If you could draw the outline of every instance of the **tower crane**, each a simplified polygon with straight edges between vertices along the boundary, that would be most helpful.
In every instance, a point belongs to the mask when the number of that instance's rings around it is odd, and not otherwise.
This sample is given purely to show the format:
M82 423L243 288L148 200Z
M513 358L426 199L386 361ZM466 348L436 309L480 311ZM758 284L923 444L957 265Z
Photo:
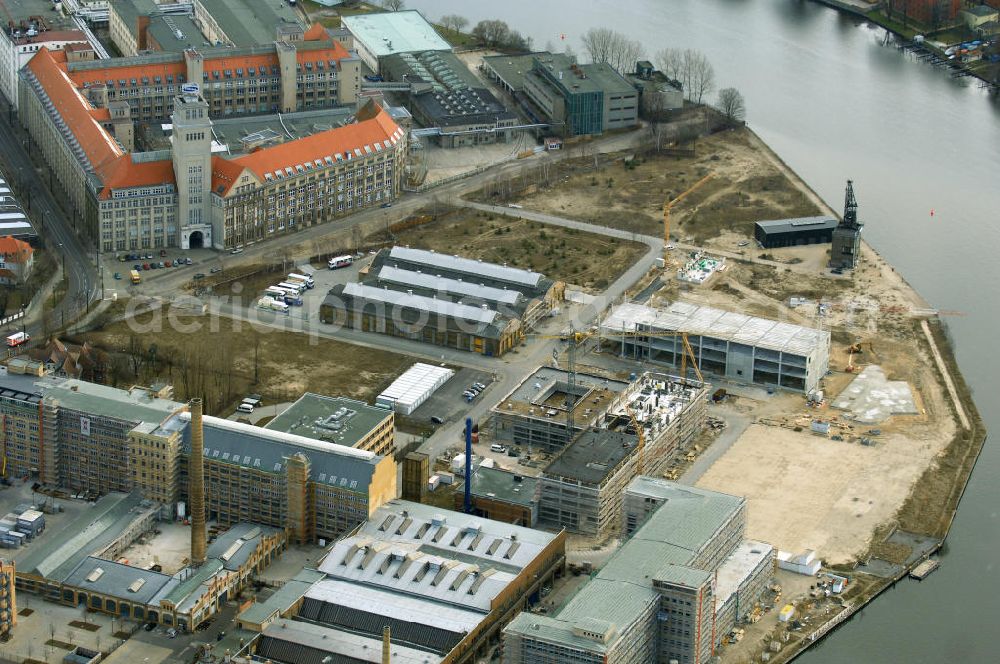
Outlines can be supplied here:
M715 174L711 172L705 176L685 191L673 199L664 203L663 209L664 231L664 248L663 252L664 266L669 265L668 254L670 243L670 212L673 207L691 193L713 178Z

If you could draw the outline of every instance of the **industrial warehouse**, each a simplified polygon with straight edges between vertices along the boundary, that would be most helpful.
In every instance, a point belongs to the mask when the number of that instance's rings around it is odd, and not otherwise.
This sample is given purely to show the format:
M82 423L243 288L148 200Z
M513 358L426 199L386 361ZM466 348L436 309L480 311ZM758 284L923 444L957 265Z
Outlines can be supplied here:
M568 661L593 663L642 664L652 661L704 662L714 655L722 637L749 613L774 573L774 551L771 545L743 539L746 528L746 499L639 476L627 488L625 502L627 509L639 502L644 510L655 509L595 576L552 616L522 612L505 630L504 662L511 664L561 664ZM643 519L644 512L630 518Z
M123 556L136 541L154 538L160 506L133 492L129 494L112 493L105 496L76 519L57 531L43 536L16 554L18 590L34 593L52 601L141 622L162 624L183 631L190 630L219 611L225 602L241 590L285 548L283 530L248 524L239 524L223 533L205 549L205 560L194 567L183 565L162 572L159 565L148 569L127 564Z
M817 389L829 366L831 335L828 331L678 301L656 308L631 302L615 306L601 324L601 330L607 340L619 348L623 356L679 368L685 355L682 335L687 335L698 367L702 372L741 383L783 388L807 394ZM637 333L650 332L649 337Z
M322 579L296 584L304 593L300 602L282 596L280 604L299 606L269 623L256 643L256 657L281 661L305 661L303 657L344 661L371 661L360 652L380 653L384 627L391 631L393 648L403 647L398 661L455 663L476 661L485 655L502 628L564 567L565 533L551 534L455 512L440 512L427 505L397 500L384 504L367 523L351 535L335 543L318 566Z
M320 322L391 335L491 356L501 356L522 341L526 328L548 312L562 300L566 284L551 280L536 272L423 250L397 246L378 254L361 282L338 285L332 288L320 308Z

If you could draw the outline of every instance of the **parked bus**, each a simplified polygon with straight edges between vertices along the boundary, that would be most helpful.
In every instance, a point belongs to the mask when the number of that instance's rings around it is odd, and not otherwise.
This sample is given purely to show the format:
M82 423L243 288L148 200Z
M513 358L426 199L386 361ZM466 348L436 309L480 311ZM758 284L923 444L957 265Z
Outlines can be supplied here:
M141 283L141 276L137 270L134 269L130 271L130 275L131 283L136 284Z
M301 282L305 284L308 289L312 289L315 285L313 277L306 275L295 273L290 273L287 277L289 281L294 282Z
M30 340L30 336L24 332L17 332L6 337L6 342L8 347L13 348L28 342Z
M305 284L300 282L296 283L290 282L280 282L277 287L293 291L297 294L301 295L307 288Z
M329 269L333 270L349 266L353 263L353 257L349 255L340 256L329 259L328 264Z

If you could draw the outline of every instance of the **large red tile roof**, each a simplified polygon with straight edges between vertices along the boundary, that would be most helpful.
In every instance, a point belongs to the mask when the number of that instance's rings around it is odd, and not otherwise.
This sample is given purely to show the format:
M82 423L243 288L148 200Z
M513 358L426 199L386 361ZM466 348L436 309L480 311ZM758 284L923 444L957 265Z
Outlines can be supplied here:
M0 239L0 255L6 256L6 262L22 262L32 255L33 249L30 244L10 236L2 236Z
M118 189L148 186L158 186L175 182L172 160L164 160L134 163L130 155L124 155L117 160L108 164L98 173L102 180L104 185L99 197L103 200L110 199L112 190Z
M223 177L215 178L216 169L222 174L222 169L213 168L213 192L222 195L228 192L242 168L250 169L261 181L266 181L265 175L280 171L284 176L286 167L297 173L296 166L310 164L314 167L317 160L322 162L325 168L327 157L336 163L356 159L388 149L385 144L395 145L404 134L403 130L395 123L384 109L377 107L373 110L366 108L358 112L358 122L255 151L229 161L240 166L240 171L227 166L228 173L235 173L230 181Z
M55 56L63 56L59 60L65 61L65 54L58 51L54 53L43 46L26 66L34 75L75 137L95 170L125 153L123 149L92 114L94 108L79 92L60 64Z

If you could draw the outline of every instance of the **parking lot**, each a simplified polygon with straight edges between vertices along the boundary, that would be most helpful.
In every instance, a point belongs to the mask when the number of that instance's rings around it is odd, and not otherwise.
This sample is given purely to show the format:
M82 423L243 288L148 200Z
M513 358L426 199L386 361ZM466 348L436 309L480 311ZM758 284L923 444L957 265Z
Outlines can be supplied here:
M408 419L415 424L426 425L435 428L440 424L431 421L432 417L439 418L444 423L459 421L463 419L471 406L462 393L475 383L483 384L487 387L474 399L473 403L479 402L489 391L494 378L490 373L469 368L460 368L449 381L442 386L422 404L418 407Z

